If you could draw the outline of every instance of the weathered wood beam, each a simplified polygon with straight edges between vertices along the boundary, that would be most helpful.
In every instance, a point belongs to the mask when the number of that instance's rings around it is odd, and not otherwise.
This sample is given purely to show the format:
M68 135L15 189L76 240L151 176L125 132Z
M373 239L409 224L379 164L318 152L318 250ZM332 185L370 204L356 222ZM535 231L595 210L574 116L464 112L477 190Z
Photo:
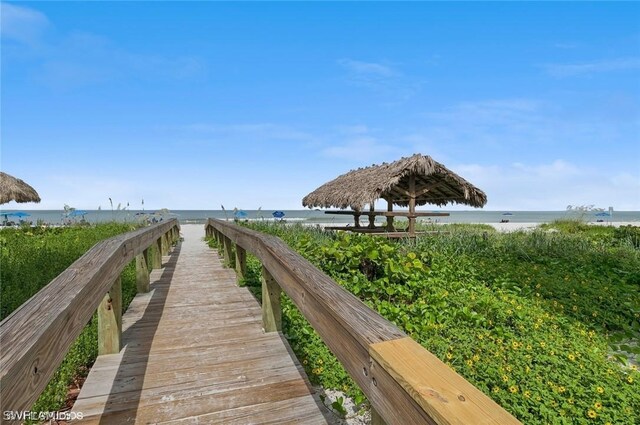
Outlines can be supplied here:
M419 191L417 192L415 196L418 197L419 197L440 186L441 184L442 186L443 181L437 181L423 188Z

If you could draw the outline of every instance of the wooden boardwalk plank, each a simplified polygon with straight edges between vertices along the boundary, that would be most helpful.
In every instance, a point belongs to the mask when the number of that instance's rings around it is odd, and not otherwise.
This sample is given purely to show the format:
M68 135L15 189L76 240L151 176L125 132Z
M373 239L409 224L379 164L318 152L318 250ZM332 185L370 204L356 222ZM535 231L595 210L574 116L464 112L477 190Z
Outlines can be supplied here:
M207 247L201 239L204 232L201 226L186 226L182 228L185 240L171 255L163 257L163 268L151 273L151 292L136 296L123 318L123 349L119 354L100 356L92 368L72 411L84 413L84 423L116 424L169 423L203 423L236 424L263 423L283 424L290 423L327 424L319 403L314 398L303 370L291 356L285 340L279 333L263 333L261 307L246 288L237 288L235 272L223 268L219 256Z

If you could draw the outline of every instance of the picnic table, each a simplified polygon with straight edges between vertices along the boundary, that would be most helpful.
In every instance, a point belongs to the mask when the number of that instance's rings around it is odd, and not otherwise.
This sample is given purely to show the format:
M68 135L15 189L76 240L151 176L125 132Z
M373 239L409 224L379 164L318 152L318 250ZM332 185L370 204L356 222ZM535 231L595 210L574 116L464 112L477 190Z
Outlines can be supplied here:
M419 212L397 211L377 211L373 210L367 211L345 210L328 210L324 214L347 215L352 215L354 218L354 226L332 227L327 227L327 229L353 231L351 232L385 234L389 237L415 237L416 234L430 233L434 232L415 232L415 220L419 217L445 217L450 215L449 213L439 212ZM395 217L408 217L410 224L408 232L397 232L393 225L393 221ZM387 217L387 221L386 225L382 227L375 227L375 216ZM365 227L360 225L360 217L364 215L369 217L369 224Z

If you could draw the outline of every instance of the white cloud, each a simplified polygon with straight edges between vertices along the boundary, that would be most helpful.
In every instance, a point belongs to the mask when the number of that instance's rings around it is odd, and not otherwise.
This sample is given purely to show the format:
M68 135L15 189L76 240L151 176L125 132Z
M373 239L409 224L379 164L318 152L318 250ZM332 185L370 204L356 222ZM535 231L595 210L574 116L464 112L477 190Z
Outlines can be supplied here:
M2 37L30 45L36 44L43 33L49 25L49 21L45 15L33 9L3 2L0 4L1 14L1 18L0 33Z
M396 151L395 147L388 145L379 143L375 138L371 137L362 136L360 137L353 138L340 145L326 148L322 151L323 155L330 157L346 159L373 160Z
M290 126L271 123L253 123L231 124L214 124L199 123L192 124L182 127L183 129L196 132L214 134L230 138L243 137L249 136L253 139L276 140L308 140L313 138L310 134L296 129Z
M365 62L356 60L348 59L341 59L337 63L349 71L354 73L361 74L373 75L383 77L391 77L397 74L391 67L377 63L371 62Z
M66 204L79 209L96 209L100 206L104 209L110 209L109 196L113 201L115 209L120 202L124 208L129 201L132 209L140 208L140 200L150 192L145 193L145 182L132 179L113 177L96 177L78 170L72 173L62 174L40 174L31 179L30 183L36 188L42 200L40 204L34 204L33 209L49 210L60 210Z
M422 83L417 79L406 76L397 69L390 66L374 62L367 62L350 59L341 59L336 62L346 71L346 81L352 85L367 89L374 93L384 101L386 105L394 105L400 102L406 101L421 89Z
M568 205L594 205L605 208L611 206L618 210L640 210L640 197L631 195L640 193L640 177L625 173L610 174L607 170L595 168L582 167L561 159L557 159L549 163L529 164L516 163L511 165L492 165L466 164L450 167L456 172L486 192L488 197L488 203L485 208L489 210L562 210Z
M198 58L189 56L165 57L152 54L138 53L125 50L119 47L106 38L98 35L84 32L75 32L65 36L58 43L48 46L46 55L44 55L39 69L35 71L37 81L51 88L58 89L66 89L80 86L110 82L121 79L138 79L142 81L155 80L181 80L191 78L200 78L206 71L206 65Z
M581 63L571 64L547 64L543 66L547 73L554 77L562 78L563 77L569 77L578 75L622 71L636 70L640 69L640 58L628 57L630 58L622 58L607 60Z

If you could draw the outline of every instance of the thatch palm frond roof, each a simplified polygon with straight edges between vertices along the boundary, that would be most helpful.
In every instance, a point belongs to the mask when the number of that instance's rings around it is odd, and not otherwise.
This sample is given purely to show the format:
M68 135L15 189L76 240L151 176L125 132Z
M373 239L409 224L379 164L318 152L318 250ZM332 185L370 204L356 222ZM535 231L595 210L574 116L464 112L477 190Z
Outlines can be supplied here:
M451 203L464 204L479 208L486 204L487 198L484 192L429 156L417 154L391 163L384 163L350 171L321 186L303 198L302 204L306 207L324 207L351 208L355 210L362 210L364 206L382 198L390 200L394 204L401 206L409 205L410 176L415 178L416 205L432 204L442 206Z
M22 180L9 175L3 172L0 172L0 204L4 204L14 200L19 203L32 202L39 202L41 201L40 197L33 187L29 185Z

